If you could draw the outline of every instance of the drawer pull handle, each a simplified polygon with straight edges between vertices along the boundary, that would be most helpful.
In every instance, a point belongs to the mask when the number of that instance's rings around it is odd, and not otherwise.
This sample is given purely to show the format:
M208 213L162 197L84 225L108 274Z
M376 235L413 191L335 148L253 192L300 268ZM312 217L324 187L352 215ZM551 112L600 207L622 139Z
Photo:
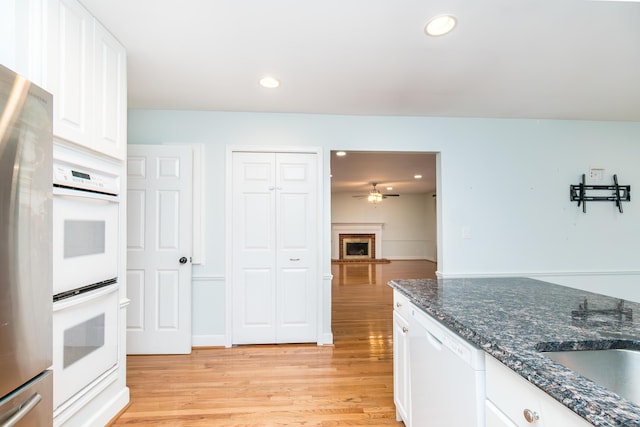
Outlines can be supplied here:
M26 401L21 404L16 412L3 422L2 427L12 427L18 424L19 421L21 420L32 411L37 404L42 400L42 396L38 393L36 393Z
M407 327L403 327L402 330L402 331L404 334L408 333L409 329Z
M528 423L533 423L538 420L539 420L539 416L538 413L529 409L524 409L523 411L523 415L525 419Z

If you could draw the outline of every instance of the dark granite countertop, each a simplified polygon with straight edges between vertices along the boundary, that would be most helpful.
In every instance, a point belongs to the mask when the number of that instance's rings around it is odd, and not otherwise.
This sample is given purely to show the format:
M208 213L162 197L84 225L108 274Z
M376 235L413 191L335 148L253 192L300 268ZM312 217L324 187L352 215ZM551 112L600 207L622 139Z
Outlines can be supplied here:
M393 280L388 284L409 298L411 302L461 336L497 359L527 380L596 426L640 426L640 406L625 399L545 357L541 351L576 349L640 348L640 304L624 301L624 309L632 311L632 318L610 314L595 314L580 318L578 310L586 297L589 310L604 310L618 307L620 299L526 278L465 278L461 279L417 279Z

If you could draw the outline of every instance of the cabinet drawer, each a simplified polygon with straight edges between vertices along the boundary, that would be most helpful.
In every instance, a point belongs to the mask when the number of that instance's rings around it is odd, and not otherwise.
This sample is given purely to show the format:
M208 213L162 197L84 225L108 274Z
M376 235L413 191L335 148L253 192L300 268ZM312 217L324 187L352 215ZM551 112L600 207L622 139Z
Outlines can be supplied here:
M409 299L398 291L394 290L394 296L393 303L394 311L399 313L403 317L407 320L410 316L410 304Z
M517 426L526 427L532 426L537 427L554 427L558 426L569 427L579 427L591 425L588 422L557 401L540 389L530 383L494 358L487 355L485 362L486 370L486 397L492 403ZM538 416L537 420L530 422L526 420L524 414L527 409Z
M525 426L529 425L542 426L545 420L542 416L538 393L543 393L541 391L514 372L492 357L487 357L485 362L486 370L486 394L487 398L518 426ZM534 423L529 423L524 419L524 410L529 410L537 414L541 418Z

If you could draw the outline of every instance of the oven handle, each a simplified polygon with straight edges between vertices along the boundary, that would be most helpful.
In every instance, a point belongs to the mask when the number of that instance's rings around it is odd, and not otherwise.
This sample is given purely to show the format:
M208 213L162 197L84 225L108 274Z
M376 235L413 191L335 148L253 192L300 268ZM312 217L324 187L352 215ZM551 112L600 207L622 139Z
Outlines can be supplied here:
M68 308L89 302L95 300L104 296L112 293L118 290L120 285L117 283L110 285L100 288L97 290L89 292L73 297L54 302L53 305L52 310L54 313Z
M114 203L118 203L118 196L111 195L92 192L79 190L67 189L68 188L53 187L53 195L57 197L67 197L100 200Z

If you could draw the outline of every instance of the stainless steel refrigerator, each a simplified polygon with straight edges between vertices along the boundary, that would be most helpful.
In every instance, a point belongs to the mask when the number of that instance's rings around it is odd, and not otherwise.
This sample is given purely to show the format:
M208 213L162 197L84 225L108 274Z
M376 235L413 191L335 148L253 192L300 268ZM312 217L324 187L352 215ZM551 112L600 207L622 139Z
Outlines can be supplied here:
M48 370L52 363L52 128L52 95L0 65L0 426L52 426L52 372Z

